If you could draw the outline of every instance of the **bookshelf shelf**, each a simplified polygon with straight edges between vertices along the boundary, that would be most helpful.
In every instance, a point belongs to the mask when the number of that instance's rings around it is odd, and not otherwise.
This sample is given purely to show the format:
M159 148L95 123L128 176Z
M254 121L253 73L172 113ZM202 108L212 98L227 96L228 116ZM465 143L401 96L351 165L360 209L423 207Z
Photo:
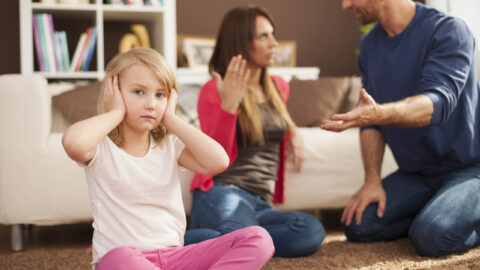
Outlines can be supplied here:
M98 72L90 71L86 72L59 72L55 73L43 72L35 72L33 73L38 74L48 79L97 79L98 77Z
M47 4L37 3L33 3L32 2L31 7L33 11L55 11L53 10L65 11L70 10L79 12L82 11L96 11L98 5L94 4L80 4L76 5L70 4Z
M317 67L270 67L268 71L270 75L276 75L281 77L287 81L289 81L294 77L301 80L313 80L317 79L320 73L320 69ZM208 71L208 68L199 67L193 68L188 68L180 67L182 68L177 68L176 73L177 82L181 85L190 84L202 85L211 79L211 77Z
M28 0L20 0L20 14L21 74L39 74L49 79L102 79L104 75L106 62L105 55L105 37L108 33L104 31L107 22L121 23L138 23L145 24L150 35L151 46L163 55L172 68L176 68L176 0L165 0L163 7L116 5L103 4L103 0L90 0L90 4L45 4ZM67 32L69 56L72 59L80 32L91 26L97 26L97 36L91 68L88 72L43 72L39 71L35 49L32 21L32 14L47 13L53 15L54 26L57 31L57 21L62 28L58 28ZM107 41L118 44L120 38L108 36ZM111 49L107 53L112 54Z
M114 5L102 4L102 9L105 11L109 11L128 12L148 12L146 13L155 12L163 12L165 8L161 7L139 6L116 5Z

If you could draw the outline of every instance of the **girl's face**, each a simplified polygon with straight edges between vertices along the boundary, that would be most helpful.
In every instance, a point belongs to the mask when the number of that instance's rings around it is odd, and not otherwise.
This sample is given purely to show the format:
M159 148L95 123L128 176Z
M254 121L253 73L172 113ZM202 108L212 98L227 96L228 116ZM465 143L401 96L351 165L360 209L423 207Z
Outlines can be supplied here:
M159 81L153 72L145 66L136 64L130 67L120 76L120 88L124 101L126 109L126 113L123 126L138 133L146 133L155 128L160 124L164 114L167 103L167 90Z
M252 43L249 49L249 54L250 64L256 67L262 68L270 66L273 62L274 59L275 49L278 44L274 36L274 31L273 27L270 22L266 17L262 16L256 16L255 32Z

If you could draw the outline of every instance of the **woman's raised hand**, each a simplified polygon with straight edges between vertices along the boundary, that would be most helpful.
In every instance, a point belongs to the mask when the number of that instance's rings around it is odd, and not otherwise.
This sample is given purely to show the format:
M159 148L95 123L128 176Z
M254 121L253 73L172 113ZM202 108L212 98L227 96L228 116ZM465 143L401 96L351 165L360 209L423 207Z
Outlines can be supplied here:
M221 107L226 111L233 113L237 111L246 91L248 82L250 75L250 69L247 68L247 63L245 59L242 59L241 55L237 55L232 58L227 68L227 70L223 79L216 71L212 71L212 75L216 82L219 95L221 99L222 103Z
M118 75L115 75L110 78L108 78L108 81L107 86L104 92L104 102L106 111L119 110L125 114L126 110L124 102L123 97L120 90L119 85Z

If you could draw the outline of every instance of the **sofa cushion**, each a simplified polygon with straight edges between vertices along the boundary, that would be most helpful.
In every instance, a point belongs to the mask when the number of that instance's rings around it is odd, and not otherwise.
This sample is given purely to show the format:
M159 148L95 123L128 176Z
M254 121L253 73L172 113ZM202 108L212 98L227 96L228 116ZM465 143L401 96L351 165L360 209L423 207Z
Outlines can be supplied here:
M97 114L97 100L100 89L102 83L99 81L98 81L81 86L56 96L52 96L52 101L55 107L57 107L60 111L67 119L70 123L74 123L85 119L93 116Z
M351 84L350 89L346 96L342 105L339 111L339 113L345 113L351 110L355 107L356 107L359 101L360 95L360 91L362 87L362 82L360 77L356 76L353 76L351 80Z
M320 126L322 121L329 118L334 114L339 112L350 89L351 83L351 77L329 77L325 76L315 80L301 80L293 79L290 83L291 90L289 98L287 102L287 108L294 122L301 127L309 127Z

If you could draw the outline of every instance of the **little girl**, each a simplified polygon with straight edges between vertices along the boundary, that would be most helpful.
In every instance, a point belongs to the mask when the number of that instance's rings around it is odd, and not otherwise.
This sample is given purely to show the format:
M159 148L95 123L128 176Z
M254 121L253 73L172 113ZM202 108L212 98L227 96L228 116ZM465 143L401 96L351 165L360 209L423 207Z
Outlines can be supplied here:
M76 123L68 128L63 137L63 146L70 157L84 167L93 210L93 268L99 270L114 269L259 269L272 257L274 250L272 240L267 232L260 227L252 226L214 239L183 247L186 220L182 199L178 172L180 166L202 174L213 175L226 169L229 162L228 156L220 145L197 129L189 125L176 115L177 87L173 73L161 55L151 48L136 48L116 56L107 66L106 75L99 97L99 115Z

